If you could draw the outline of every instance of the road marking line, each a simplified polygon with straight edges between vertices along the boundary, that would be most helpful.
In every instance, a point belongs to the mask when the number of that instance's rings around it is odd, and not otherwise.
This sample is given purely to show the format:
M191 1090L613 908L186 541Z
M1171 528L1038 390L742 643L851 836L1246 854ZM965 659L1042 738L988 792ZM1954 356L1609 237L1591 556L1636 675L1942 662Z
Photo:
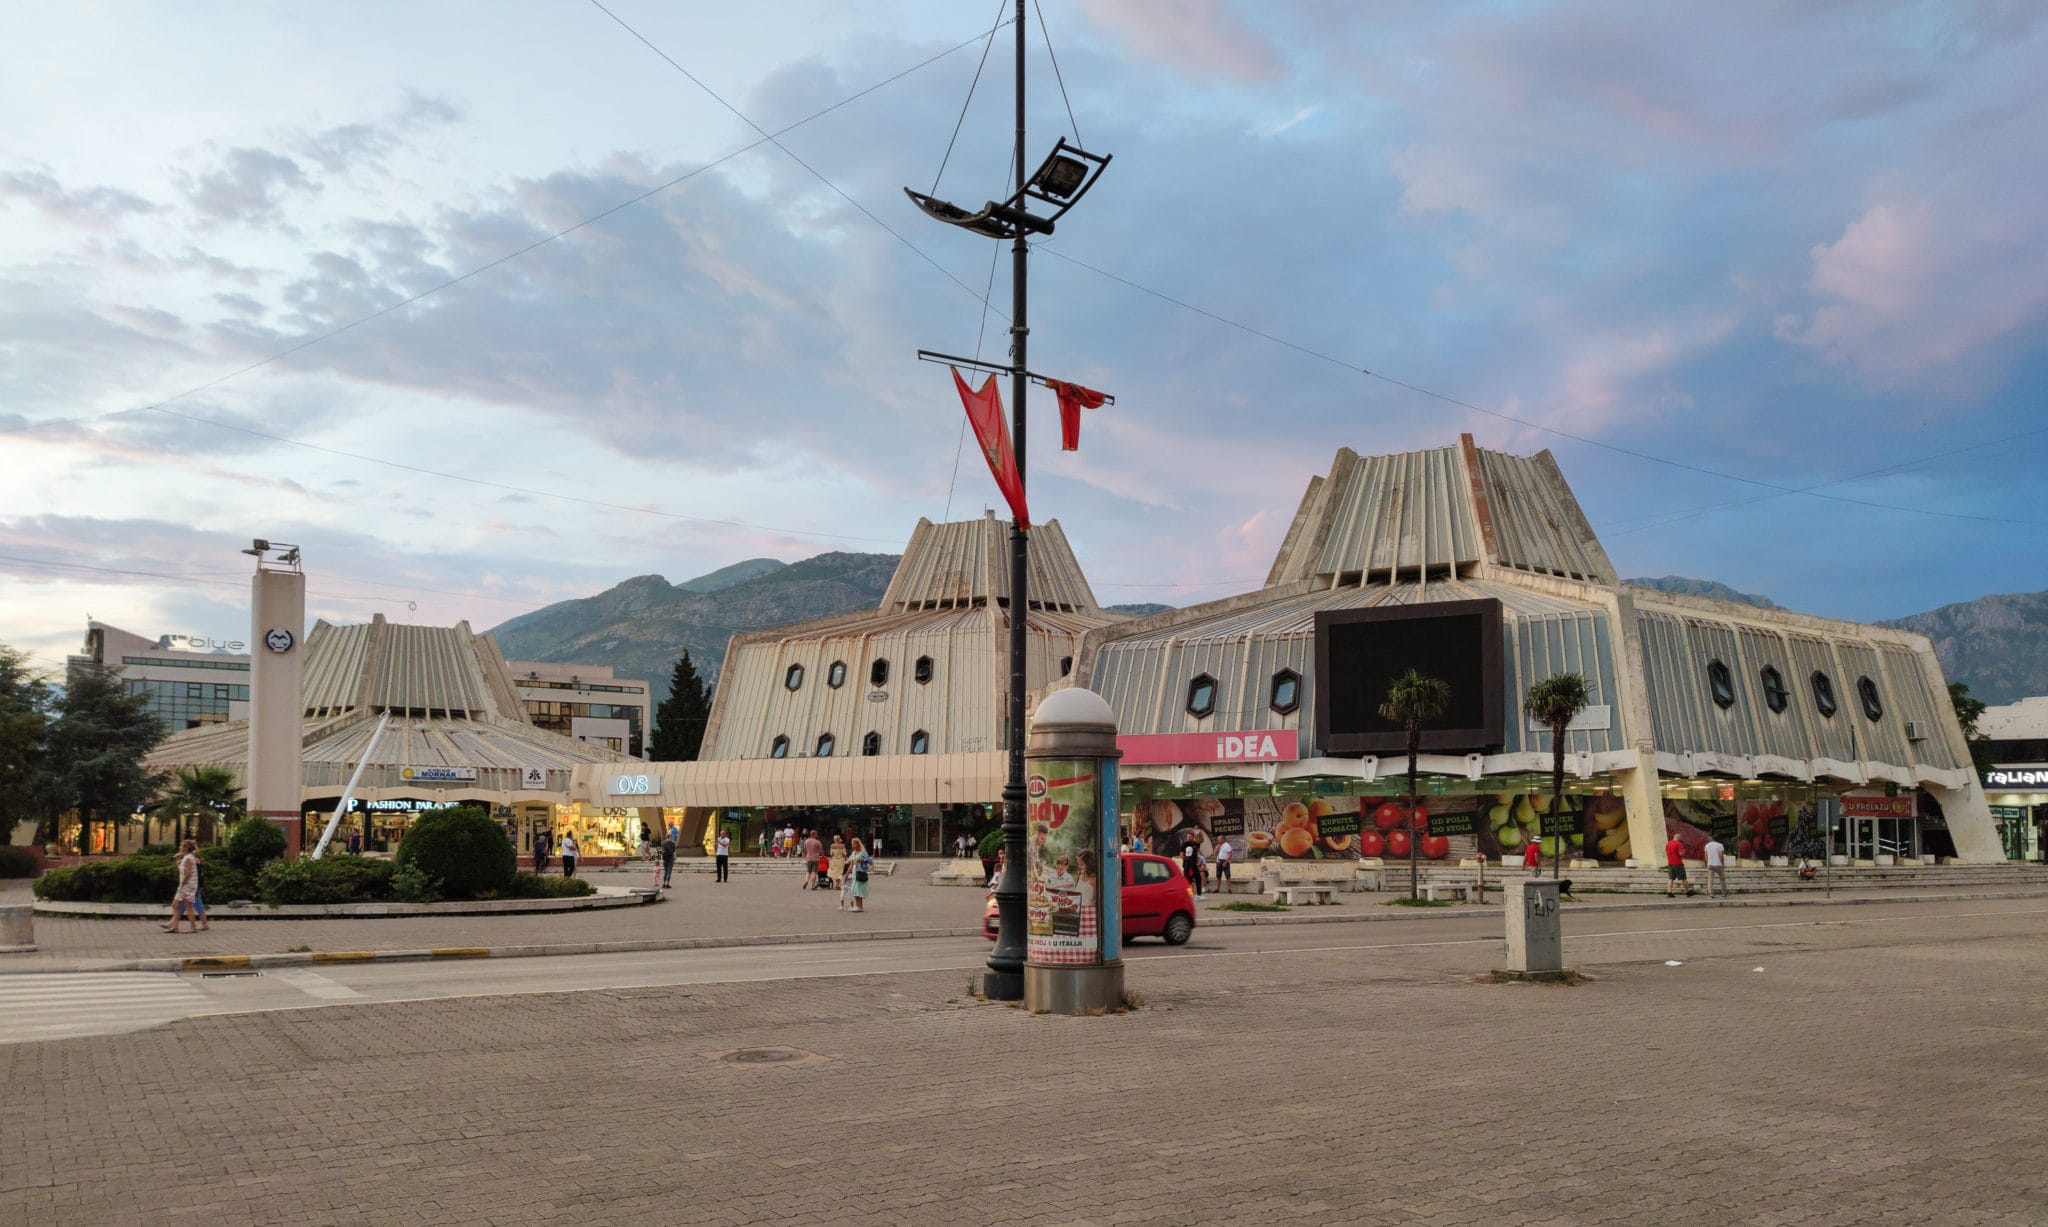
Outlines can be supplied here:
M311 996L327 999L356 999L364 996L361 992L318 973L306 970L289 970L270 973L272 978L290 985Z
M311 960L313 964L367 962L376 960L377 954L373 951L343 951L341 952L316 952L311 954Z

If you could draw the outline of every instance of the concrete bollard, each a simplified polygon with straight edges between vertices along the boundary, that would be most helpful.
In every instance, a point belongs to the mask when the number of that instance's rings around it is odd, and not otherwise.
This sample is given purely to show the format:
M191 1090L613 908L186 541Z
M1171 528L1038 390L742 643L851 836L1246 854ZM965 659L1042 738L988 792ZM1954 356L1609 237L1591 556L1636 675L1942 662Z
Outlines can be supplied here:
M33 952L36 948L33 929L33 908L28 905L0 907L0 953L22 953Z
M1560 972L1563 968L1558 884L1554 881L1531 879L1512 884L1506 891L1506 954L1511 972Z

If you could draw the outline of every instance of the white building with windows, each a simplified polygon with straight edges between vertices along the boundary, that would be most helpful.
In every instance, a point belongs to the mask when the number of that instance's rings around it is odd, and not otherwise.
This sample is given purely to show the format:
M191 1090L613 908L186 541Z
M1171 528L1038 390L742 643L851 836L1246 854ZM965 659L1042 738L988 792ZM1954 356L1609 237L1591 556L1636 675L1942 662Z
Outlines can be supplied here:
M69 658L114 668L122 674L127 690L147 696L149 710L169 733L247 718L249 707L250 657L242 640L169 634L152 639L105 623L90 621L82 653Z

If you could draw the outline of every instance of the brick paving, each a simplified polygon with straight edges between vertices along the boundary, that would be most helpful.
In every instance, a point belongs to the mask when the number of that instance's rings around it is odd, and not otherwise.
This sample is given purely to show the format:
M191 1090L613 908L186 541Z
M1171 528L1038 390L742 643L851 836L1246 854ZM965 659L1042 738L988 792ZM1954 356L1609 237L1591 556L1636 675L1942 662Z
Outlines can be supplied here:
M1989 917L1951 906L1880 924L1805 923L1713 933L1667 932L1588 940L1570 952L1596 979L1575 988L1478 984L1499 953L1494 942L1145 959L1130 966L1143 1007L1122 1017L1056 1020L962 998L963 976L922 974L404 1003L189 1020L143 1033L0 1048L0 1223L178 1223L1276 1223L2037 1224L2048 1220L2048 1067L2040 1048L2048 1007L2038 956L2047 929L2039 906L2009 903ZM795 1067L726 1064L703 1056L749 1045L824 1054L826 1063Z

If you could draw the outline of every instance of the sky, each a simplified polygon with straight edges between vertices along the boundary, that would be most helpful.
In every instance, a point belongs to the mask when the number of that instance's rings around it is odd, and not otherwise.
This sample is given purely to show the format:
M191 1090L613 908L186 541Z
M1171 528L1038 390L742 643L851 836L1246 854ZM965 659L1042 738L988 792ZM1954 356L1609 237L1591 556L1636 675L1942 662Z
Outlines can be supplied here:
M899 551L917 520L975 516L1002 499L971 443L946 369L915 360L918 348L1003 360L1012 298L1008 250L918 213L904 184L973 207L1004 193L1014 135L1011 30L982 51L1008 4L780 0L774 5L628 0L183 5L131 1L0 8L0 564L0 638L54 669L94 618L140 632L246 638L250 538L301 545L314 617L489 625L650 572L680 581L744 558ZM1621 574L1710 577L1812 614L1871 620L2048 584L2048 506L2037 481L2048 447L2048 7L2025 0L1723 4L1046 0L1030 21L1028 159L1065 137L1114 161L1030 260L1030 367L1113 393L1062 454L1051 394L1033 392L1026 452L1034 519L1059 519L1102 601L1192 603L1257 587L1309 479L1346 445L1366 455L1455 443L1556 456Z

